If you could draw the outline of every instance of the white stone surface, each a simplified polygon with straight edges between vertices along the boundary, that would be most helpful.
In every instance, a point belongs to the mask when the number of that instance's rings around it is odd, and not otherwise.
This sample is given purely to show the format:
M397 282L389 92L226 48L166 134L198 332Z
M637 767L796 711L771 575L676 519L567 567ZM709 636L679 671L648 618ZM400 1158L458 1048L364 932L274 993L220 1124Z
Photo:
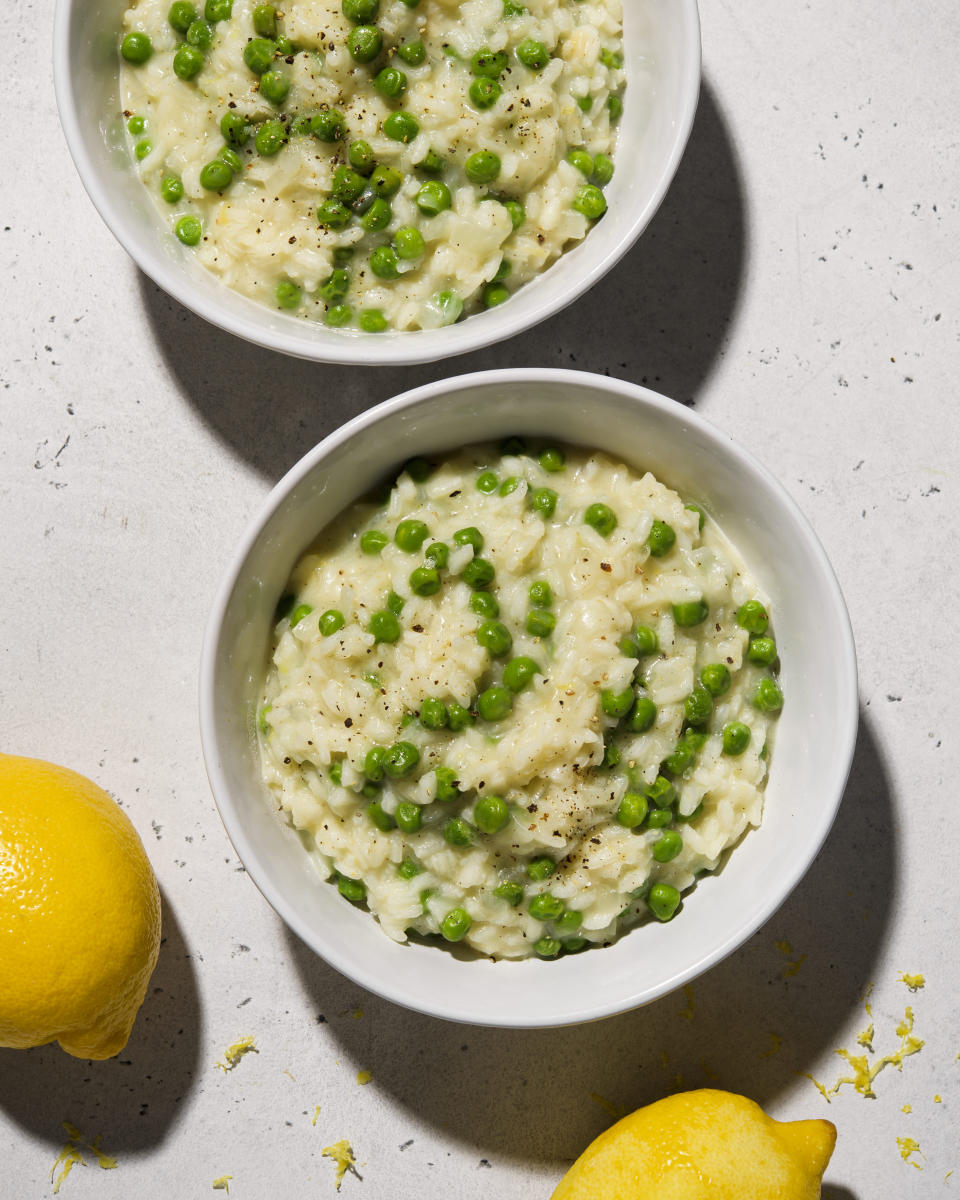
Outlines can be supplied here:
M0 244L4 275L0 364L0 706L3 750L58 760L92 776L121 800L142 834L164 890L166 940L152 989L128 1048L118 1060L89 1066L52 1049L0 1053L0 1195L19 1200L50 1195L50 1170L71 1121L119 1160L117 1171L75 1167L60 1195L73 1198L200 1197L225 1173L235 1198L333 1196L334 1166L320 1150L343 1136L353 1142L363 1180L347 1175L341 1195L358 1199L547 1198L566 1165L610 1121L609 1106L628 1110L676 1088L709 1084L746 1092L779 1117L826 1115L840 1127L824 1196L837 1200L948 1195L960 1182L960 1019L955 925L958 906L956 617L960 550L958 373L958 13L949 0L775 4L703 0L705 67L702 103L686 158L660 213L633 253L587 300L521 339L459 361L406 370L330 369L273 357L202 324L138 274L83 194L57 125L49 67L51 7L27 0L15 10L1 143ZM232 546L268 487L313 442L364 407L423 380L503 364L576 366L646 382L730 430L782 479L822 536L849 601L862 667L862 726L854 769L837 825L820 859L786 905L750 943L683 994L599 1025L542 1033L506 1033L446 1025L395 1009L346 982L296 943L239 868L207 790L196 729L197 662L205 613ZM911 1004L924 1051L875 1079L876 1100L844 1087L829 1106L803 1074L835 1082L867 1021L861 1000L869 987L878 1057L899 1044L893 1028ZM228 1043L253 1034L259 1050L226 1075L214 1067ZM922 1153L903 1163L896 1138L916 1138ZM906 970L927 977L915 996L897 978Z

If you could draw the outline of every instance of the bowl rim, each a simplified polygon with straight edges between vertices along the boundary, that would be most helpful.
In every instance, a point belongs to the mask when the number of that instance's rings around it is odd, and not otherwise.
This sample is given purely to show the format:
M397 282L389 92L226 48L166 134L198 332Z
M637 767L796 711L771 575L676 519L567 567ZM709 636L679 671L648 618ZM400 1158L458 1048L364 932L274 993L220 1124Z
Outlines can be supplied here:
M202 752L213 798L231 843L252 880L272 908L306 945L343 975L373 993L413 1011L456 1022L510 1028L558 1027L600 1019L641 1007L673 991L707 971L739 947L775 914L815 861L836 818L852 766L859 721L858 679L855 644L849 614L835 573L820 540L797 503L764 465L718 426L697 413L646 387L596 373L550 368L508 368L454 376L410 389L357 415L314 446L273 487L252 516L217 589L204 633L199 674L199 718ZM242 824L225 778L217 733L215 675L223 628L230 601L252 550L284 500L329 456L357 434L387 418L427 403L448 392L468 387L513 385L534 382L585 386L621 395L676 419L679 413L779 497L812 558L817 562L832 608L843 650L837 664L836 690L840 753L833 765L834 794L810 832L809 852L778 877L777 884L753 915L736 926L707 953L658 984L640 989L634 996L593 1003L557 1019L542 1020L509 1014L477 1016L415 999L386 972L376 974L321 945L313 927L281 895Z
M518 318L511 308L512 319L468 321L443 329L397 332L376 338L342 337L314 342L299 334L269 331L253 316L227 312L220 304L193 291L188 273L141 235L119 198L105 182L85 147L69 54L71 28L80 7L79 0L56 0L53 28L53 78L58 113L67 145L83 186L100 217L137 267L174 300L218 328L263 348L319 363L394 366L436 361L491 346L525 332L580 299L627 254L655 215L676 173L694 122L701 82L702 56L698 0L674 0L683 31L683 67L680 84L681 107L674 122L669 154L664 158L655 188L641 208L628 220L618 241L584 273L574 290L548 292L539 307Z

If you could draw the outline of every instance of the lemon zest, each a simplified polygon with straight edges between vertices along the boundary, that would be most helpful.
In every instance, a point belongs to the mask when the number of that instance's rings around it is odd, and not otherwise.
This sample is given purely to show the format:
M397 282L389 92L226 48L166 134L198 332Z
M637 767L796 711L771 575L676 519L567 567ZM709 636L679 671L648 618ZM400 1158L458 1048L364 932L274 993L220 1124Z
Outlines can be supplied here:
M216 1062L216 1066L225 1072L234 1070L242 1058L249 1053L259 1053L254 1037L250 1036L239 1040L227 1047L224 1053L225 1062Z
M233 1179L233 1175L224 1175L214 1179L211 1186L213 1190L222 1190L229 1194L229 1181Z
M902 1106L901 1111L903 1113L908 1114L912 1113L912 1105L908 1103Z
M781 1048L783 1039L781 1035L771 1031L769 1034L771 1041L771 1045L770 1049L764 1052L762 1057L771 1057L779 1052Z
M97 1135L93 1142L89 1144L89 1150L95 1155L99 1167L105 1170L116 1169L118 1165L117 1160L112 1156L104 1152L100 1148L101 1135Z
M877 1098L873 1088L873 1082L885 1067L892 1065L901 1071L904 1060L920 1051L926 1043L913 1035L914 1015L912 1009L908 1006L902 1021L898 1023L895 1031L902 1041L897 1049L869 1063L866 1055L855 1055L843 1048L839 1048L834 1052L846 1061L853 1071L851 1075L841 1077L829 1088L807 1073L802 1073L804 1077L810 1079L828 1102L832 1096L837 1094L844 1085L850 1085L865 1098Z
M692 1021L695 1014L695 1003L692 989L690 985L683 986L683 993L687 1003L687 1007L681 1010L679 1015L688 1021Z
M372 1079L372 1074L366 1070L360 1070L357 1074L356 1081L358 1085L367 1085Z
M915 993L925 986L925 978L923 974L916 974L900 973L898 977L899 981L903 982L910 991Z
M362 1008L357 1007L353 1011L351 1015L354 1020L362 1020L364 1016L364 1012Z
M59 1193L60 1188L70 1173L74 1165L86 1165L82 1155L76 1144L71 1140L66 1143L52 1166L50 1173L50 1178L53 1183L53 1194ZM54 1177L58 1167L61 1167L60 1173L55 1179Z
M942 1103L942 1098L940 1094L935 1094L933 1099L935 1103L939 1104Z
M311 1125L315 1127L319 1115L321 1111L322 1106L318 1104L315 1106L315 1110L312 1118Z
M873 1043L875 1028L872 1021L865 1029L858 1034L856 1039L857 1044L867 1049L872 1053L874 1050Z
M787 963L783 972L783 978L793 977L797 975L801 967L809 955L803 954ZM776 947L785 957L789 958L794 953L793 948L790 942L785 940L779 940L774 943Z
M329 1157L334 1160L336 1167L336 1190L340 1190L344 1176L349 1169L356 1173L355 1164L356 1162L352 1148L348 1140L343 1139L322 1150L322 1156Z
M619 1120L627 1114L627 1107L620 1105L616 1105L599 1094L595 1092L590 1092L589 1097L605 1111L610 1116L615 1120Z
M897 1137L897 1142L902 1160L918 1170L923 1170L921 1164L912 1160L912 1155L918 1154L923 1158L923 1154L917 1141L908 1137L903 1138Z

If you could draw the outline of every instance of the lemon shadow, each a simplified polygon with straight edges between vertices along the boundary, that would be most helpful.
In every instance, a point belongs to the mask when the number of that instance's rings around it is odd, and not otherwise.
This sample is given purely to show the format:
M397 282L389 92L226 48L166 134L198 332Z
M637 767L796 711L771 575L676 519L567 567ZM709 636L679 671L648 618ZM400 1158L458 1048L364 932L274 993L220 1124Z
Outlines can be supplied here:
M853 768L834 830L808 874L777 914L742 948L684 990L628 1014L587 1025L550 1030L516 1031L456 1025L407 1011L373 996L342 977L288 932L291 954L308 998L353 1065L372 1071L374 1087L388 1094L391 1103L409 1112L412 1123L474 1148L488 1160L520 1162L559 1174L616 1117L672 1092L709 1085L748 1095L777 1116L779 1098L822 1056L831 1052L871 980L898 890L890 785L879 745L866 717L862 715ZM830 1117L830 1109L811 1083L806 1115ZM362 1022L335 1015L357 1007L365 1012Z
M565 367L608 374L651 387L692 405L722 351L725 335L738 307L745 269L746 217L743 183L731 135L710 84L703 82L698 112L684 157L670 189L653 221L625 258L584 297L544 323L504 343L452 359L404 368L312 364L256 347L210 325L167 296L143 273L139 278L142 301L160 352L180 392L217 436L269 480L275 481L306 451L341 424L379 402L406 389L466 372L512 367Z
M67 1138L61 1122L67 1121L78 1128L88 1142L99 1135L104 1151L119 1158L126 1152L143 1150L163 1143L184 1108L196 1081L202 1022L199 996L192 958L168 898L162 895L162 941L157 965L127 1046L114 1058L94 1062L70 1057L55 1043L25 1051L0 1050L0 1106L14 1122L59 1150Z

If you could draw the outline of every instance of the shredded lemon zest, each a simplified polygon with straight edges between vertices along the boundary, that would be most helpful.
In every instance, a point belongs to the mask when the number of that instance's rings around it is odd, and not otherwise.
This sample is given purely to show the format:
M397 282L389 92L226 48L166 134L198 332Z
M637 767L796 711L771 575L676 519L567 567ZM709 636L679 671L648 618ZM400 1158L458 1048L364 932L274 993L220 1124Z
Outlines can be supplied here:
M116 1169L118 1165L117 1160L112 1156L106 1153L100 1149L100 1143L102 1135L98 1135L89 1146L89 1150L95 1155L99 1167L106 1170L111 1169Z
M53 1183L53 1194L59 1193L60 1188L75 1164L86 1165L82 1155L75 1143L71 1140L66 1143L52 1166L50 1173L50 1178ZM58 1167L61 1168L59 1175L54 1179Z
M627 1114L627 1107L620 1105L616 1105L596 1092L590 1092L589 1097L597 1104L611 1117L617 1121Z
M357 1007L353 1010L352 1014L351 1014L354 1020L361 1020L364 1016L364 1012L362 1008Z
M829 1088L807 1073L803 1073L806 1078L810 1079L828 1102L832 1096L837 1094L844 1085L850 1085L865 1098L877 1098L873 1088L873 1082L885 1067L891 1065L901 1071L904 1060L920 1051L924 1045L924 1041L913 1036L914 1015L912 1009L908 1006L902 1021L897 1024L896 1031L901 1040L900 1045L896 1050L879 1058L871 1064L865 1055L855 1055L840 1047L834 1052L846 1061L854 1074L841 1077Z
M940 1094L935 1094L933 1099L934 1103L938 1104L942 1103L942 1098Z
M348 1140L343 1139L322 1150L322 1155L333 1159L336 1165L336 1190L340 1190L344 1176L348 1170L353 1170L356 1175L355 1164L356 1162L352 1148Z
M311 1123L315 1128L317 1121L318 1117L321 1111L322 1106L318 1104L315 1106L315 1110L312 1119Z
M367 1085L372 1079L372 1075L369 1071L360 1069L357 1074L356 1081L358 1085Z
M719 1074L714 1070L710 1066L705 1059L701 1058L699 1063L706 1079L710 1081L715 1081L720 1078Z
M695 1005L693 991L690 985L685 985L683 989L683 993L687 1003L687 1007L680 1011L680 1016L689 1021L693 1020L695 1013Z
M233 1175L224 1175L214 1179L211 1186L213 1190L222 1190L229 1194L229 1181L233 1179Z
M259 1053L253 1036L241 1039L227 1047L224 1053L225 1062L217 1062L216 1066L225 1072L234 1070L244 1056L252 1052Z
M908 1114L912 1113L912 1105L908 1103L902 1106L901 1113Z
M781 1048L783 1039L779 1034L772 1031L768 1033L771 1040L771 1048L763 1053L762 1057L771 1057L779 1052Z
M899 981L903 982L910 991L915 993L925 986L925 978L923 974L916 974L900 973L898 977Z
M871 1053L874 1052L873 1042L875 1029L873 1021L865 1029L858 1034L856 1039L857 1044L869 1050Z
M905 1138L897 1137L897 1142L902 1160L918 1170L923 1170L921 1164L912 1160L912 1155L918 1154L923 1158L923 1154L917 1141L908 1137Z

